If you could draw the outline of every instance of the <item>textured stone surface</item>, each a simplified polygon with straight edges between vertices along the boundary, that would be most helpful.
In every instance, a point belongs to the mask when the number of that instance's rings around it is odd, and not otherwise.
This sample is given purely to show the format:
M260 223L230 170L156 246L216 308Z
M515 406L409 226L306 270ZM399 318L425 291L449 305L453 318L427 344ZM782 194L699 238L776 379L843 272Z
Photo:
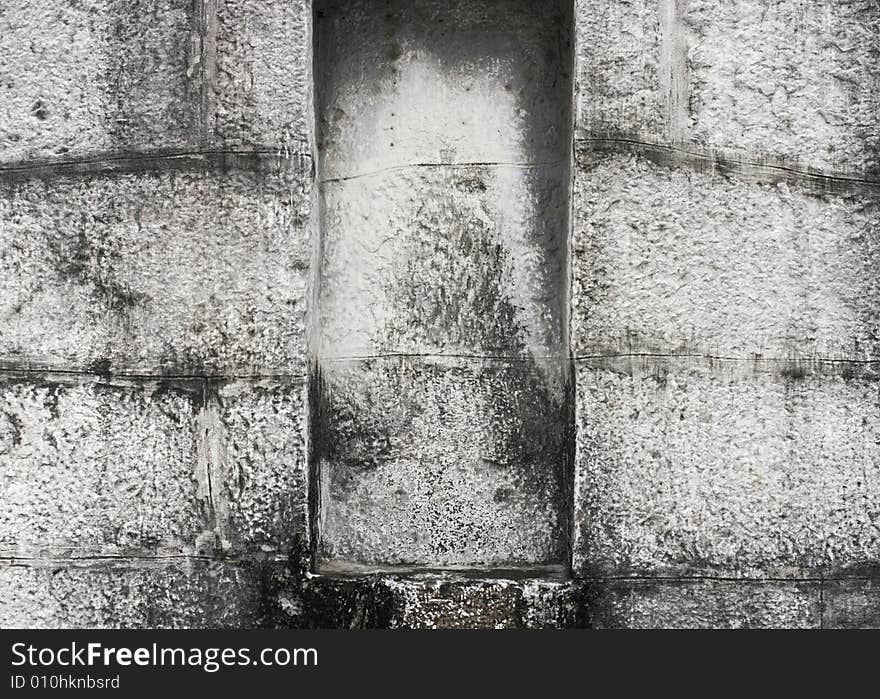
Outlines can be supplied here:
M565 505L568 417L566 388L560 375L526 362L489 362L439 358L419 360L405 357L323 364L319 448L321 480L321 548L324 556L362 564L479 565L510 565L561 561L565 548Z
M595 628L820 628L822 611L819 582L803 582L700 580L693 581L673 580L621 580L600 582L587 597L587 625Z
M880 167L880 89L880 9L870 0L824 0L808 3L747 0L720 3L703 0L647 2L643 0L577 0L578 135L585 136L623 136L663 142L682 141L808 167L845 172L877 172Z
M215 442L218 448L212 467L223 485L217 499L218 521L222 523L222 536L236 549L288 552L297 537L306 538L308 505L306 478L304 385L298 384L281 387L269 385L234 383L220 387L215 398L209 397L206 408L205 423L216 429Z
M307 223L309 212L308 187L302 172L175 173L59 178L51 182L35 180L0 186L0 358L8 365L148 373L234 372L239 373L302 373L305 300L310 252Z
M150 384L145 386L40 384L6 379L0 386L0 547L8 551L37 551L47 548L69 547L73 553L80 549L147 549L192 545L205 526L202 500L197 492L195 420L199 386Z
M262 593L281 586L285 578L283 567L274 564L250 565L183 559L157 565L146 562L111 562L91 564L87 566L63 566L47 562L36 565L0 565L0 628L250 628L275 625L278 618Z
M824 357L863 360L880 358L880 292L876 272L880 259L880 209L876 195L818 196L789 185L769 186L657 166L634 155L591 155L585 151L580 154L576 180L573 246L572 345L575 356L637 352L692 352L735 357Z
M318 321L319 393L320 554L327 559L376 566L508 566L559 563L565 554L567 444L570 430L566 368L567 239L570 179L570 9L565 2L392 2L320 2L316 12L316 89L322 229ZM516 359L494 363L483 358Z
M419 163L536 163L566 160L570 147L571 19L567 1L534 3L523 0L455 0L414 4L403 0L323 0L316 4L316 97L322 177L347 177L399 165Z
M875 371L822 373L807 365L651 358L579 362L577 374L577 445L575 570L596 575L721 574L728 576L813 576L819 571L861 566L880 560L880 419L880 388Z
M77 557L100 555L164 555L175 552L288 552L297 536L304 537L306 499L302 385L273 388L236 382L207 391L202 381L150 382L42 383L9 377L0 386L0 549L10 555L62 554Z
M321 356L364 356L382 352L451 353L510 356L564 354L568 200L567 165L531 168L480 166L402 168L391 172L324 184L320 305Z
M666 125L664 96L661 83L662 65L661 7L669 0L576 0L576 40L577 136L613 134L659 138L665 134Z
M248 0L23 2L0 6L0 164L69 159L73 165L5 169L0 186L0 369L0 394L0 626L194 627L275 625L353 627L877 627L880 554L880 394L875 365L850 362L880 359L877 196L845 179L810 181L798 170L813 168L859 175L880 170L880 9L868 0L820 0L816 2L577 0L578 135L615 150L623 137L683 145L675 154L596 156L582 143L575 204L572 289L568 289L571 21L564 1L317 2L315 67L322 206L315 413L307 420L302 382L311 221L309 172L238 172L240 161L215 157L216 173L183 172L177 161L133 156L131 152L207 148L308 153L312 137L312 3ZM325 566L531 566L568 560L573 438L566 295L571 291L573 352L596 358L578 363L575 573L592 577L579 583L430 576L292 579L282 563L254 561L301 555L307 540L306 424L312 421ZM209 379L111 379L113 373L215 376ZM766 186L767 174L804 185ZM92 373L91 377L41 374L44 369Z
M421 629L444 628L571 628L577 624L580 600L578 588L572 584L533 580L526 581L471 579L449 576L425 576L406 577L369 577L357 579L337 579L318 576L308 579L303 586L301 604L296 596L281 598L290 600L285 606L293 612L291 619L296 625L317 628L412 628Z
M216 0L216 24L209 28L210 35L215 38L216 72L208 79L213 111L209 125L217 142L235 147L281 148L303 153L307 148L311 126L311 1L301 0Z
M876 577L872 579L833 580L823 583L823 627L828 628L863 628L880 629L880 579Z
M688 36L688 61L690 80L691 137L695 142L713 147L734 148L768 155L824 169L848 171L880 171L880 6L868 0L822 0L806 3L748 0L720 3L703 0L689 0L683 20Z
M17 0L0 6L0 162L52 157L70 157L98 151L188 146L198 141L199 87L191 73L192 55L190 0L87 0L81 3L64 0Z

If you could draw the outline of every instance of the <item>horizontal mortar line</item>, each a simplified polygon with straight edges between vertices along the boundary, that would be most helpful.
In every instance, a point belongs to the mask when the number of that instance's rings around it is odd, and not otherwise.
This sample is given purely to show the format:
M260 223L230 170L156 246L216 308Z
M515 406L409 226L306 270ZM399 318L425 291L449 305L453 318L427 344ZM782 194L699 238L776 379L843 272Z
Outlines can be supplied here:
M93 564L123 563L160 565L164 563L182 562L219 563L234 565L244 565L257 563L286 564L290 558L282 555L271 555L237 556L233 557L191 554L174 555L170 554L154 555L138 554L122 555L124 554L53 556L12 556L0 554L0 567L55 567L78 566L87 567Z
M6 364L0 361L0 376L30 375L43 377L47 375L74 377L86 377L104 380L110 380L114 379L155 381L168 380L219 381L236 381L285 380L299 382L307 381L307 377L304 373L296 374L219 374L149 373L104 372L74 369L59 369L48 367L43 368L27 367L19 367Z
M778 172L789 176L793 179L799 179L817 182L825 182L844 186L848 185L874 187L880 188L880 178L867 177L860 175L840 173L830 173L773 162L764 162L757 160L747 160L713 149L695 149L669 144L662 144L626 138L598 137L579 137L575 139L575 144L603 144L614 145L619 144L627 147L624 151L639 150L672 153L681 156L677 164L697 164L716 165L722 168L733 166L741 168L745 171L754 170L756 175L763 171Z
M282 150L262 149L219 149L215 150L171 150L167 151L104 153L65 159L46 159L23 162L0 164L0 180L7 179L12 180L50 174L98 174L106 172L147 169L151 165L168 166L183 163L217 166L223 165L226 158L256 159L271 158L281 161L295 161L299 159L312 159L312 155L304 151L286 152Z
M573 361L584 361L608 359L643 358L699 359L745 363L806 363L829 364L854 364L867 366L876 364L880 364L880 359L869 359L865 360L857 359L828 358L818 357L740 357L694 353L667 353L634 352L630 353L620 353L581 355L572 356Z
M461 353L436 353L426 352L422 353L392 352L386 352L367 355L340 355L319 357L319 362L360 361L375 359L400 358L429 359L464 359L500 361L526 362L538 359L545 360L556 360L571 361L568 354L548 355L530 355L526 356L488 355Z
M699 582L703 581L714 582L749 583L814 583L880 580L880 575L856 575L834 574L826 576L803 576L781 577L776 576L760 577L742 577L713 575L671 576L601 576L575 577L572 581L583 583L626 582L676 583L685 582Z
M457 565L440 566L420 565L376 565L360 564L343 561L322 559L318 561L311 576L332 579L357 579L390 577L397 578L462 578L472 580L527 581L561 583L570 582L567 567L562 563L538 564L518 566L491 565L479 566Z
M372 176L385 173L415 168L467 167L512 167L524 169L530 169L560 165L567 162L563 159L553 161L529 163L515 162L420 162L391 166L375 170L342 177L319 179L320 184L342 182Z

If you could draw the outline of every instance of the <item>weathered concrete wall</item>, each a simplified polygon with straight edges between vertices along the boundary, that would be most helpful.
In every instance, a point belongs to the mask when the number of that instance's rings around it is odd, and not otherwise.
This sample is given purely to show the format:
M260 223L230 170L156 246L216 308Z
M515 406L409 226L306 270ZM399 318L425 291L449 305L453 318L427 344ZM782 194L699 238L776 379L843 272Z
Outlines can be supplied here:
M878 17L876 5L868 0L736 0L722 4L700 0L577 0L578 83L580 87L577 134L581 139L629 139L657 144L682 144L727 152L731 157L813 168L825 173L877 173L880 163L878 132Z
M312 628L491 628L568 628L578 626L583 617L580 592L569 583L538 579L477 579L446 573L437 575L416 574L405 576L386 575L380 576L334 577L314 576L304 581L295 598L282 596L280 608L294 625Z
M316 82L321 213L321 246L316 334L320 402L316 436L319 556L334 565L513 566L562 563L567 558L569 403L566 318L567 240L570 183L571 19L567 2L413 2L319 2L316 17Z
M235 563L184 558L177 559L139 560L130 557L126 560L99 559L82 563L63 559L20 562L0 568L0 587L3 591L0 624L4 628L249 628L287 624L287 618L283 610L268 604L275 598L271 592L286 589L290 583L283 565L264 563Z
M22 2L0 5L0 626L610 627L880 627L880 382L880 286L880 8L867 0L816 1L584 0L551 3L432 0L422 2L205 0ZM407 574L404 566L474 570Z
M306 313L311 255L310 46L311 6L307 3L176 2L95 2L5 3L0 10L0 470L0 621L5 626L247 626L282 623L271 606L288 573L287 561L307 540Z
M263 170L223 173L206 171L55 176L0 185L0 203L3 288L0 357L8 365L70 370L98 369L118 373L155 374L279 374L304 371L305 304L310 255L307 227L309 214L308 183L300 168L272 165Z
M10 163L56 158L69 159L87 156L150 154L159 151L189 151L211 146L304 152L311 133L310 58L311 4L305 0L258 2L251 0L96 0L72 3L62 0L25 0L4 4L0 18L0 161Z
M71 158L104 152L164 148L191 148L200 139L200 75L192 69L198 65L198 34L191 0L90 0L78 4L60 0L27 0L4 4L0 18L0 150L3 163L45 158Z
M880 232L877 88L880 75L880 10L869 2L616 2L578 1L578 84L577 161L572 246L572 353L576 361L577 423L574 574L595 581L587 605L589 625L605 626L839 626L876 624L876 573L880 559L880 511L878 341L877 255Z

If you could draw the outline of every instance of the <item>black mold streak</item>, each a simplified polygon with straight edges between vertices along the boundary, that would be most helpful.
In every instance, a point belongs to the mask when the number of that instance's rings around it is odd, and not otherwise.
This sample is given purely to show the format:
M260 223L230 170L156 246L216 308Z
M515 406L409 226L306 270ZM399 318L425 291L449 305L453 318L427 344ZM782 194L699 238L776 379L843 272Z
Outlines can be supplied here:
M617 371L625 375L640 367L650 367L659 381L664 381L667 374L676 366L701 365L713 369L719 369L724 366L736 367L740 371L779 376L785 378L798 380L816 377L840 377L845 380L880 381L880 359L858 360L815 357L783 358L718 356L701 353L653 352L610 352L603 354L578 355L572 359L576 363Z
M715 174L763 184L778 184L783 183L801 187L809 193L820 195L826 194L845 195L857 194L880 195L880 179L856 174L827 173L812 169L799 167L796 162L759 156L751 160L745 160L714 150L702 149L691 144L686 147L646 142L623 136L597 135L579 138L575 141L579 166L590 169L590 154L612 154L619 153L636 154L662 167L682 167L701 174Z
M106 305L109 309L117 313L123 313L145 301L146 297L142 294L130 290L113 278L116 264L119 260L119 253L113 250L112 241L96 236L95 231L86 230L88 220L84 213L82 226L74 236L62 239L48 238L47 245L53 256L52 262L62 279L73 281L91 290L95 300ZM100 223L109 223L108 217L113 215L112 211L93 215L94 220ZM99 230L104 231L108 227L100 225Z
M317 361L311 361L308 381L309 449L307 456L308 484L309 569L314 570L321 555L320 518L322 509L321 494L321 472L320 465L324 446L326 417L322 399L325 390L320 366Z
M11 439L13 447L21 444L22 440L22 433L24 425L18 415L10 412L5 412L4 415L10 426L12 432Z
M271 150L191 150L157 149L142 152L135 150L94 154L74 159L46 159L0 165L0 183L16 183L33 179L50 179L54 177L87 176L160 172L233 172L237 171L274 173L290 169L310 173L313 161L307 150L283 155Z

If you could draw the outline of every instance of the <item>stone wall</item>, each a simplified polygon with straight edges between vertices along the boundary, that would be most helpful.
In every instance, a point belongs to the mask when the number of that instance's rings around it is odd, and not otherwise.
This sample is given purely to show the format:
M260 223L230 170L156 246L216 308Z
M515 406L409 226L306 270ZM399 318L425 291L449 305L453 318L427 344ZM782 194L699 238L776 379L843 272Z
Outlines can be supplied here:
M880 13L876 4L857 0L736 2L578 0L577 166L572 239L572 353L577 369L577 457L574 573L598 581L595 624L633 626L674 625L825 626L878 624L880 603L873 580L880 557L880 416L878 282L880 231L880 109Z
M868 0L734 0L578 0L572 6L505 0L502 22L483 0L392 3L384 13L362 0L305 0L23 0L0 4L0 609L0 626L350 626L836 627L880 625L880 281L880 7Z
M25 0L0 7L0 367L0 623L4 626L246 626L277 623L273 590L287 585L289 556L307 537L306 313L311 264L310 5L304 2L53 0Z

